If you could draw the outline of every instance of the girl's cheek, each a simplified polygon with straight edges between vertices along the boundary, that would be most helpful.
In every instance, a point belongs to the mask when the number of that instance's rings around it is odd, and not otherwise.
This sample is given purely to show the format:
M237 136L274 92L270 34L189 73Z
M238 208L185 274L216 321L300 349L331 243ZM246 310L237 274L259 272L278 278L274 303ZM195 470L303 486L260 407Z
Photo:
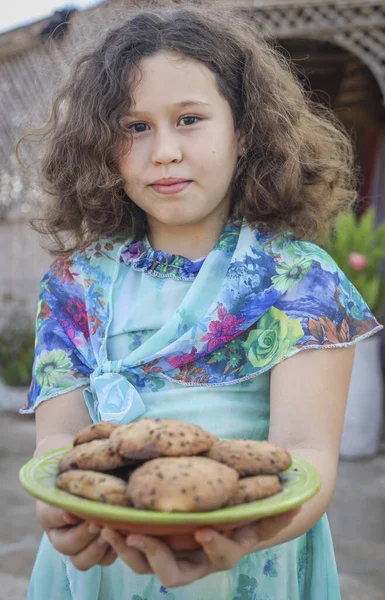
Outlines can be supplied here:
M141 143L143 144L138 144L132 153L130 157L130 166L133 171L139 166L142 168L152 163L152 150L150 144Z

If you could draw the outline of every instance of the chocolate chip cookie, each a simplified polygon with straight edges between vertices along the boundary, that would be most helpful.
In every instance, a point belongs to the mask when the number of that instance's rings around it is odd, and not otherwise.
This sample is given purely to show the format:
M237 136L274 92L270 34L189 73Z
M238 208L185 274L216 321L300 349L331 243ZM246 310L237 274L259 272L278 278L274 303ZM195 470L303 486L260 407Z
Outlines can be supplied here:
M164 512L197 512L214 510L226 505L228 501L235 493L238 485L238 472L231 468L205 457L193 456L191 457L164 457L151 460L145 463L134 471L130 478L127 488L127 493L133 505L139 509L147 509Z
M243 478L239 480L237 489L234 495L229 500L228 505L236 505L251 502L271 496L281 491L281 484L278 475L258 475L255 476Z
M237 470L241 477L263 474L276 474L290 467L291 463L291 458L290 454L278 446L266 441L260 441L235 439L233 440L217 440L206 454L204 455L225 464Z
M118 427L117 425L109 422L102 422L98 423L92 424L84 428L78 432L73 441L74 446L92 441L98 439L105 439L109 438L111 433Z
M82 469L100 471L110 471L126 465L128 463L110 447L109 439L104 440L94 440L90 442L78 445L66 452L61 458L59 462L59 471L61 472L73 469Z
M207 451L218 438L200 427L192 424L173 420L144 418L139 421L118 427L110 436L110 443L113 450L125 459L138 460L147 460L163 456L192 456Z
M61 489L81 497L109 504L127 506L131 505L126 493L127 485L122 479L109 475L88 470L70 470L58 475L56 479L56 485Z

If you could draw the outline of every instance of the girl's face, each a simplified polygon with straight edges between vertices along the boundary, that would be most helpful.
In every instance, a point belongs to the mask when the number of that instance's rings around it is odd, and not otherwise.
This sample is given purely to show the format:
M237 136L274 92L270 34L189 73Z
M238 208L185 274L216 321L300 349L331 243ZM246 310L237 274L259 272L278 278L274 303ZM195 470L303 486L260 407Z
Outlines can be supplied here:
M125 121L133 136L133 146L119 161L119 170L125 182L125 191L134 203L143 209L147 215L150 228L165 226L187 226L212 222L213 219L227 218L229 213L230 195L230 186L238 158L242 151L239 133L235 130L230 106L218 90L213 73L204 65L196 61L167 52L162 52L140 61L142 79L133 93L131 110ZM158 180L171 178L182 180L179 184L169 185L156 184Z

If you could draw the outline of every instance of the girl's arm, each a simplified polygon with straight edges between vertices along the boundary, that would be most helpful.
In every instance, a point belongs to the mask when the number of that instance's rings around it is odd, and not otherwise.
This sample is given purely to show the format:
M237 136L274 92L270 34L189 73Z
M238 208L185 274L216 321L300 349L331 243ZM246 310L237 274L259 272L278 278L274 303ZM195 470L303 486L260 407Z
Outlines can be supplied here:
M267 541L260 543L264 548L279 544L299 536L311 528L326 511L331 500L335 487L345 410L355 350L354 346L343 348L303 351L272 368L271 379L271 396L269 441L278 444L294 455L304 458L318 470L321 480L321 488L314 498L304 504L289 526Z
M36 425L36 449L34 455L35 456L52 449L71 445L74 437L80 429L92 423L83 398L83 388L79 388L71 392L66 393L50 399L43 402L37 407L35 415Z

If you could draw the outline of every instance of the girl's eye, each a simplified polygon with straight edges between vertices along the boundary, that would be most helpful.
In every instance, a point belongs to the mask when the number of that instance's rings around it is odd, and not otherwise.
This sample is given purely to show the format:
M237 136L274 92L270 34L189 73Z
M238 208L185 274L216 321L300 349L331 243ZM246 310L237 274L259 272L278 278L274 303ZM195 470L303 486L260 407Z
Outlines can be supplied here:
M184 116L180 121L190 120L190 122L185 125L194 125L195 123L196 122L201 120L201 118L194 116ZM191 120L194 120L194 122L191 122Z
M140 122L136 123L134 123L128 126L128 130L132 131L134 133L141 133L146 130L144 129L148 126L144 123Z
M148 126L146 123L141 122L137 122L132 124L128 126L128 130L138 134L144 132ZM197 122L203 119L199 118L201 117L191 116L185 116L180 119L179 123L183 121L185 122L185 126L193 125Z

